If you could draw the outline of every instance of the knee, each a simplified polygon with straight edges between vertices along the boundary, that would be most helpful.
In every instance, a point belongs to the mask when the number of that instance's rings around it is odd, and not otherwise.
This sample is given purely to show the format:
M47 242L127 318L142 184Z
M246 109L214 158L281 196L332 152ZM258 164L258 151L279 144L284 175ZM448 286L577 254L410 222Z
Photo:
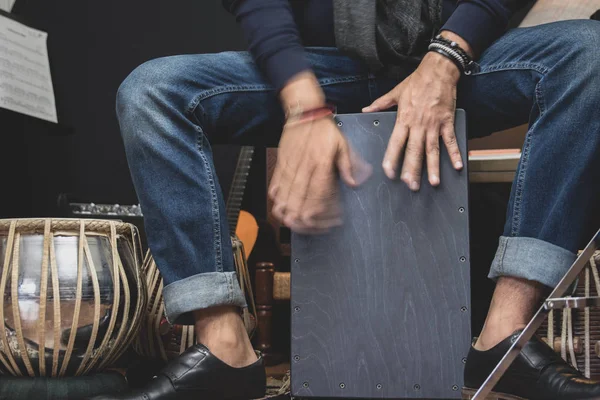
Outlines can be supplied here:
M154 146L161 138L156 136L162 136L170 134L169 130L155 128L165 125L165 121L175 121L184 106L185 91L182 89L184 60L182 56L174 56L151 60L144 63L131 72L118 89L116 96L116 112L122 137L127 151Z
M116 110L117 116L121 124L125 123L129 120L135 120L141 117L141 113L148 112L151 106L160 98L152 95L161 89L156 86L156 82L160 82L159 76L161 69L162 59L155 59L147 62L139 66L129 74L119 87L116 96Z
M589 20L573 20L564 23L566 29L560 36L563 41L565 41L563 49L564 53L570 60L570 65L571 73L579 74L588 78L596 79L600 77L599 70L600 72L600 22Z

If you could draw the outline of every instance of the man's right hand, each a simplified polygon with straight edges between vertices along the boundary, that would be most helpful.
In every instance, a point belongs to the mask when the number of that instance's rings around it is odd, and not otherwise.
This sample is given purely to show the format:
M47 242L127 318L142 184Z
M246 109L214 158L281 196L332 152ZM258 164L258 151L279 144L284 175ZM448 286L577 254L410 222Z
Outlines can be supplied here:
M342 215L339 199L339 189L337 181L338 172L343 182L352 187L356 187L366 179L370 173L370 166L360 160L351 150L346 140L331 117L327 117L305 122L292 122L285 125L280 141L276 166L269 190L269 195L273 201L273 215L294 231L301 233L324 233L329 229L342 223ZM295 81L282 91L282 99L285 107L287 99L290 108L294 104L292 99L302 97L307 100L299 104L307 104L310 95L311 109L323 104L322 95L313 75L308 75Z

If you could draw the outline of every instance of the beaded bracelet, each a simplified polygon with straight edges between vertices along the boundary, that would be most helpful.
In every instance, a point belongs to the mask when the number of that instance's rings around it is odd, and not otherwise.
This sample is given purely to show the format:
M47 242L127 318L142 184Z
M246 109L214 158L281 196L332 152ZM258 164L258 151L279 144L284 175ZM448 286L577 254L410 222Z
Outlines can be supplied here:
M438 34L430 43L438 43L445 46L449 47L454 51L459 54L464 61L465 65L472 61L472 59L460 46L457 42L447 39L442 36Z
M479 70L479 65L464 51L457 42L445 38L438 34L431 42L428 48L429 51L434 51L445 56L453 61L458 66L461 71L467 75L471 74Z

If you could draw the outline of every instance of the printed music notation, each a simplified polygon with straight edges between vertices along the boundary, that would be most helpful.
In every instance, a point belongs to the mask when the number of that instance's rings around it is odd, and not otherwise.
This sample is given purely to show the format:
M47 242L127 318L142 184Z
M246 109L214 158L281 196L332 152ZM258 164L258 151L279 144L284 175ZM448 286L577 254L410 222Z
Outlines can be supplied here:
M0 0L0 9L5 10L3 11L11 12L13 6L15 2L15 0Z
M24 114L53 122L58 122L47 48L47 33L26 26L4 16L0 15L0 107Z

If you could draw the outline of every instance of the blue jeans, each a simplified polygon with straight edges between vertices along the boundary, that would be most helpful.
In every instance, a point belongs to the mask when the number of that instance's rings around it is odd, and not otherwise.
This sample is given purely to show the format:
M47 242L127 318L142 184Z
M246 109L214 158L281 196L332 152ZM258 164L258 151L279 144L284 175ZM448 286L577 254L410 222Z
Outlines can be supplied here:
M152 60L137 68L121 85L117 98L117 111L133 181L144 213L149 246L164 278L164 296L167 316L171 322L189 322L190 311L220 305L245 306L245 301L237 285L222 195L215 173L210 143L234 143L276 146L284 118L277 94L258 71L249 54L242 52L228 52L217 54L175 56ZM529 122L529 128L522 151L522 158L513 184L504 232L489 277L514 276L554 286L575 258L575 253L585 240L583 227L593 206L600 204L600 23L593 21L568 21L509 31L480 56L481 71L475 75L462 77L458 89L458 107L466 108L470 137L477 137ZM344 56L334 48L308 48L307 56L329 101L337 105L339 113L354 113L394 87L399 81L372 74L361 61ZM413 72L407 67L406 76Z

